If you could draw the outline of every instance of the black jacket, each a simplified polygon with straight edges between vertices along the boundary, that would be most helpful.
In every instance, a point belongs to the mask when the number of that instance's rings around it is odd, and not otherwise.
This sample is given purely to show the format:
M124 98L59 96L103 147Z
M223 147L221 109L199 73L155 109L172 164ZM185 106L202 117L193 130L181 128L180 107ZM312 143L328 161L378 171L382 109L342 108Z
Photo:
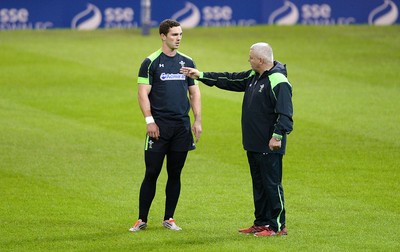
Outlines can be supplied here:
M282 136L282 148L273 152L284 154L286 147L286 135L292 131L293 123L292 87L287 78L286 66L275 60L273 69L264 72L261 76L253 70L242 72L233 73L221 72L201 72L199 80L209 86L215 86L222 89L239 92L245 92L242 107L242 136L243 146L245 150L254 152L271 153L268 144L273 134Z

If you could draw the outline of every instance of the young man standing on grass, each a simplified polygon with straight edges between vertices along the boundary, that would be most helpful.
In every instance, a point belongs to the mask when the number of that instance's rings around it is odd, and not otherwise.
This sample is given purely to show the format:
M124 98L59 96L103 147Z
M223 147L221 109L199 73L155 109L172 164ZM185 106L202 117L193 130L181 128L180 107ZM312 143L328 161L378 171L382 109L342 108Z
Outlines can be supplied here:
M188 67L182 67L181 72L190 77L201 81L208 86L213 86L230 91L245 92L242 107L242 137L244 149L246 150L252 179L254 204L255 208L255 219L253 224L250 228L240 229L239 233L252 234L259 236L265 236L286 235L284 197L282 183L282 161L285 151L287 134L291 133L293 125L292 87L287 78L286 66L277 61L274 61L272 48L266 43L256 43L250 47L249 60L252 70L236 73L218 72L200 72L196 69Z
M193 60L189 57L177 51L180 45L182 37L182 30L180 24L174 20L164 20L159 27L159 31L163 46L144 60L139 70L138 85L138 96L139 104L147 125L147 131L144 155L146 169L144 179L141 185L139 199L139 218L129 231L135 232L147 228L148 213L156 191L156 183L166 156L168 179L165 192L166 196L165 211L162 223L164 227L173 230L182 230L176 224L173 216L179 199L181 184L180 177L187 155L188 151L195 149L195 144L193 140L192 130L198 142L202 131L201 122L201 97L199 88L196 81L180 73L180 68L184 66L195 67ZM194 115L194 122L191 131L191 125L189 113L191 107ZM189 92L190 102L188 98Z

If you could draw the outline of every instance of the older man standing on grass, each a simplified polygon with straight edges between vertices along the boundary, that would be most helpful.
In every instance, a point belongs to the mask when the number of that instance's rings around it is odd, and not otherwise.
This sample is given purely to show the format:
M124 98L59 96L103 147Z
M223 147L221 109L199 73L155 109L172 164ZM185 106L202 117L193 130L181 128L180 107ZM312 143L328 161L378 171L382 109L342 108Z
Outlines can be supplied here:
M245 92L242 107L242 128L243 146L246 151L252 179L254 204L255 208L255 220L251 227L238 230L240 233L251 234L258 236L264 236L287 235L284 201L284 194L282 184L282 160L285 153L287 135L292 131L293 123L292 87L287 78L286 66L274 60L272 48L268 43L257 43L250 46L249 61L252 69L247 71L234 73L220 72L201 72L196 69L188 67L182 67L181 72L190 77L201 81L208 86L213 86L230 91Z

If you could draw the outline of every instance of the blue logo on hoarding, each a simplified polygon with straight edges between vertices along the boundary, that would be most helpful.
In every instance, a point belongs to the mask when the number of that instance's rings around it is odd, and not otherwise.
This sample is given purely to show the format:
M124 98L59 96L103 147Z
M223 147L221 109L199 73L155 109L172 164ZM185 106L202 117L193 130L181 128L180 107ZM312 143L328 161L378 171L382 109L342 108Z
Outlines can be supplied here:
M283 6L272 12L270 16L269 15L268 23L271 24L288 25L292 25L297 23L299 19L299 12L297 7L293 3L289 1L285 1Z
M0 5L0 30L15 30L40 29L40 30L44 29L53 28L54 24L50 21L40 21L38 20L34 21L30 21L30 12L28 7L16 8L13 7L9 8L3 8L2 9Z
M398 18L398 8L395 3L391 0L384 0L384 3L371 11L368 17L368 23L372 25L390 25L395 23Z
M201 17L200 12L196 5L190 2L185 2L185 7L174 14L171 18L176 20L180 23L182 28L192 28L197 26L200 22ZM189 16L186 15L190 14L189 15Z
M86 10L83 11L77 14L72 20L71 26L73 29L84 30L92 30L97 29L100 25L102 20L102 16L101 12L98 7L92 4L88 3L87 6Z
M225 0L219 1L206 1L196 0L174 1L153 0L151 15L158 20L169 18L176 19L184 29L200 26L249 26L257 24L292 25L347 25L352 24L391 25L400 24L400 0L296 0L274 0L232 1ZM142 25L142 29L158 26L158 21L149 19L148 24L141 20L142 15L147 15L140 1L124 0L113 1L95 0L83 0L67 1L59 0L45 1L45 3L29 0L0 0L0 30L46 29L57 28L69 28L81 30L92 30L100 28L110 29L115 28L124 29L137 28Z

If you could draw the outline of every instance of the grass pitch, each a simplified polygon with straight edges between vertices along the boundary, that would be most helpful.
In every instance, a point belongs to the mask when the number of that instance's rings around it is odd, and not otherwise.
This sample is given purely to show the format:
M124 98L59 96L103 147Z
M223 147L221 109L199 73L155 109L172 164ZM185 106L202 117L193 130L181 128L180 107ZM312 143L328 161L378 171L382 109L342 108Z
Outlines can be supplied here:
M294 132L289 136L287 154L284 158L284 186L286 199L288 236L263 238L237 234L237 229L251 225L253 220L252 190L246 157L241 145L240 122L242 94L224 91L201 84L203 111L203 134L196 150L190 153L182 175L182 191L175 218L183 230L175 233L162 227L166 173L164 168L158 182L158 191L150 212L148 230L129 234L128 229L137 218L139 189L144 173L143 153L145 126L137 101L137 72L143 59L161 46L156 30L148 37L142 37L139 30L101 30L86 32L65 30L0 32L0 251L59 251L66 250L133 251L246 251L399 251L400 204L399 200L400 120L400 86L399 82L400 52L400 27L340 26L336 27L302 26L287 27L259 26L246 28L200 28L185 30L181 51L193 57L199 69L205 71L240 71L249 69L248 54L250 44L264 40L272 45L276 59L287 64L289 77L294 89Z

